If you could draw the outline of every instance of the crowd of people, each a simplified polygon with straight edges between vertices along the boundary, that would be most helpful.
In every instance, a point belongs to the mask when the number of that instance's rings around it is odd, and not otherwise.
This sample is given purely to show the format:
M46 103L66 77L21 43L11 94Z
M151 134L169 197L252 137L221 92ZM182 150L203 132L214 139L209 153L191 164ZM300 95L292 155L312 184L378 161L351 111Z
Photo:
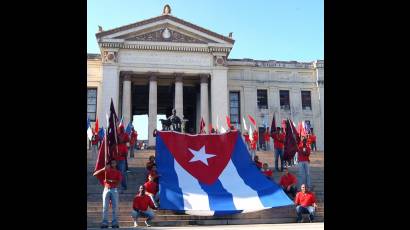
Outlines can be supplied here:
M315 194L309 190L312 190L309 169L309 157L313 148L316 152L316 138L313 133L303 138L298 147L298 151L295 156L299 171L299 179L288 170L289 165L283 160L285 135L282 128L278 127L274 132L270 133L268 128L263 136L265 144L261 147L265 150L271 149L269 143L271 137L273 139L274 163L274 171L283 173L278 183L286 194L293 200L296 206L297 222L301 222L303 213L309 214L309 220L313 222L316 206L317 208ZM134 151L137 141L137 132L132 128L131 133L127 135L122 124L117 128L118 144L118 154L103 168L94 173L95 176L105 172L103 196L103 216L101 228L108 228L108 209L111 204L113 214L111 228L118 228L119 226L117 217L119 193L123 193L127 188L127 172L128 168L127 157L134 158L135 154ZM137 220L140 217L146 217L145 225L150 227L150 222L154 217L154 213L148 209L158 209L160 201L159 198L159 176L156 169L155 156L150 156L146 164L145 183L140 185L137 193L134 198L132 206L133 208L131 215L134 220L134 226L138 227ZM243 134L244 140L248 148L250 155L256 166L269 180L274 181L273 172L269 167L268 163L261 162L256 154L258 143L259 134L256 130L251 134L253 138L249 138L249 134L246 130ZM96 133L91 140L93 154L96 154L100 140ZM229 130L234 130L233 125ZM214 129L212 133L218 133ZM297 188L300 188L299 193ZM154 137L156 133L154 130Z

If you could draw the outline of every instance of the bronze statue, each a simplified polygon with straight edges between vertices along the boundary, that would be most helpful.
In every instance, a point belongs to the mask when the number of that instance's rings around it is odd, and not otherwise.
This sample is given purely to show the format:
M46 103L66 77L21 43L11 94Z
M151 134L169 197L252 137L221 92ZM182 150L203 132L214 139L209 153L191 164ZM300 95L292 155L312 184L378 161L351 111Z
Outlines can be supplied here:
M171 130L179 132L181 132L181 123L182 123L180 118L176 115L176 110L174 109L172 110L172 114L169 118L168 116L168 121L170 122L171 126L170 125L171 129Z
M169 5L167 3L164 7L163 11L163 15L166 15L171 14L171 9Z

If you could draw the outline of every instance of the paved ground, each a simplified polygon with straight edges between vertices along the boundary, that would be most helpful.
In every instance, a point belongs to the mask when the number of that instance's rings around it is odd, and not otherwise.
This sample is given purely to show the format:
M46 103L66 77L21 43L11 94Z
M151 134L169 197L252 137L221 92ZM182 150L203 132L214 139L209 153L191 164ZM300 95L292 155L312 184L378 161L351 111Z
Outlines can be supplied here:
M268 224L246 225L229 225L223 226L219 225L215 226L195 226L173 227L153 227L123 228L120 229L134 230L136 229L153 230L188 230L190 229L209 230L219 229L224 230L242 229L263 230L273 230L271 229L278 230L324 230L324 223L292 223L290 224ZM99 230L99 228L88 228L88 230Z

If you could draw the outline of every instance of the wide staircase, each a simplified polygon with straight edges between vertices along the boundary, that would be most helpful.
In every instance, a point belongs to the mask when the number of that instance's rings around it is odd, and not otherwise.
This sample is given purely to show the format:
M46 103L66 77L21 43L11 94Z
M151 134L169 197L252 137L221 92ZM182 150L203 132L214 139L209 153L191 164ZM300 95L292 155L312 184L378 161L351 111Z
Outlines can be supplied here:
M256 212L221 216L196 216L176 213L172 211L162 210L156 210L153 222L153 226L181 226L204 225L248 224L256 224L293 223L296 219L295 206L291 206L274 208ZM140 150L135 152L135 158L128 158L129 169L128 178L128 190L119 196L119 224L121 228L133 227L133 221L131 215L133 197L137 194L138 186L144 183L145 165L150 155L155 155L154 150ZM94 168L94 164L91 160L91 152L88 150L87 191L87 225L89 229L95 228L99 228L102 216L102 192L103 188L92 174ZM324 218L324 152L313 152L311 155L310 170L312 183L317 199L318 207L316 211L316 217L315 222L322 222ZM258 151L257 154L261 162L269 164L269 168L273 169L273 153L270 151ZM281 172L274 172L274 181L279 183L279 179L282 174ZM297 176L297 166L293 166L288 170ZM139 218L139 226L145 226L143 222L145 218ZM112 212L110 207L109 212L109 221L111 221Z

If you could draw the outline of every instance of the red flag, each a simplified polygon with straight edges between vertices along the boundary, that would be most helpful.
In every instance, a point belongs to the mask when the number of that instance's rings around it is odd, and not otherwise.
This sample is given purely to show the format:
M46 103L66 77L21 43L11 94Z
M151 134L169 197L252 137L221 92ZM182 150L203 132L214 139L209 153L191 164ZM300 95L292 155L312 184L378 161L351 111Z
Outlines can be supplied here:
M105 167L105 166L110 158L109 153L109 151L105 151L109 148L107 148L106 139L107 135L104 135L104 138L100 145L97 159L94 171L95 172ZM96 176L99 181L102 184L100 185L104 185L105 173L101 173ZM107 161L106 158L106 153L107 155Z
M286 127L286 132L284 146L284 160L288 162L291 162L295 154L298 150L299 138L296 128L294 126L292 121L288 119L288 120L285 121Z
M256 127L256 122L254 118L250 115L248 115L248 117L252 124Z
M228 116L226 116L226 122L229 130L231 127L230 117Z
M202 117L201 116L200 129L200 133L206 133L205 128L206 126L204 121Z
M95 124L95 133L98 133L99 131L99 124L98 119L97 117Z

